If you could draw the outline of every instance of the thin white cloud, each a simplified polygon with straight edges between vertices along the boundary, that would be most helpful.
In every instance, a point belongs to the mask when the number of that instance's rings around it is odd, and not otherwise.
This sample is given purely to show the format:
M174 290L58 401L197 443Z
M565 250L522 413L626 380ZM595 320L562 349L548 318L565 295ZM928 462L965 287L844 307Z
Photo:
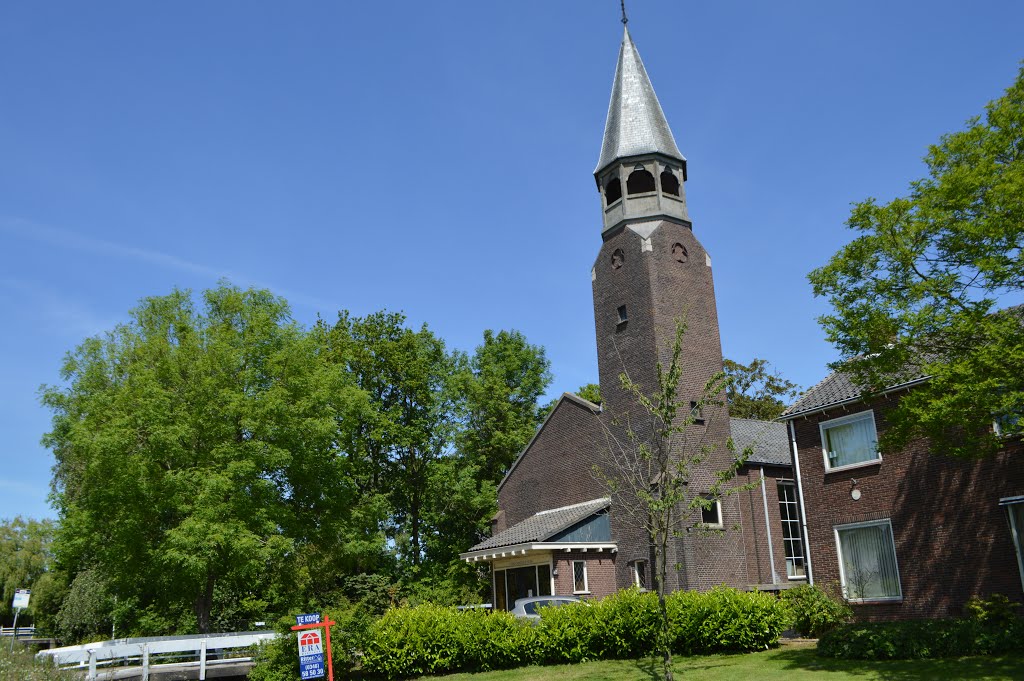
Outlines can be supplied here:
M0 223L1 230L27 240L31 240L80 252L86 252L107 257L116 257L149 263L170 269L176 269L216 278L233 278L232 273L189 261L169 254L84 236L70 231L41 225L16 218L1 218Z
M172 254L85 236L71 231L37 224L20 218L0 217L0 231L17 237L79 252L91 253L102 257L126 259L151 264L167 269L182 271L218 280L223 278L238 284L265 288L285 297L289 302L313 309L330 318L339 308L336 302L313 296L288 291L232 271L193 262Z
M35 317L43 319L47 326L48 331L73 337L93 336L99 334L115 325L115 321L96 314L88 305L74 300L48 286L20 279L2 278L0 282L0 288L16 294L7 300L21 301L26 309Z

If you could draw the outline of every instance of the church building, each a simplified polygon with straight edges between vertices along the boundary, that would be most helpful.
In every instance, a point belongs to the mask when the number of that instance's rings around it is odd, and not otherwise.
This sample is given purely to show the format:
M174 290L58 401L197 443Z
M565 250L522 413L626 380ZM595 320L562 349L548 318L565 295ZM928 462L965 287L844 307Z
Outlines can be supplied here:
M566 392L500 483L492 536L460 555L468 563L489 563L493 578L493 602L496 609L512 609L516 598L557 594L599 598L631 585L653 589L653 550L645 530L594 470L606 468L610 442L625 440L625 423L635 430L642 419L634 397L620 383L624 372L648 394L657 386L657 366L669 366L678 320L685 320L679 398L699 407L706 382L724 369L710 256L695 235L686 204L687 161L679 149L627 27L623 35L595 177L601 205L600 244L591 273L602 405L597 405ZM739 588L782 589L806 579L800 519L786 427L781 424L730 418L722 394L720 403L702 408L676 444L686 452L711 452L689 475L689 494L708 493L718 472L732 466L736 454L725 445L731 436L738 451L751 446L752 452L733 484L746 486L743 492L725 496L699 512L690 528L669 541L667 589L709 589L722 583Z

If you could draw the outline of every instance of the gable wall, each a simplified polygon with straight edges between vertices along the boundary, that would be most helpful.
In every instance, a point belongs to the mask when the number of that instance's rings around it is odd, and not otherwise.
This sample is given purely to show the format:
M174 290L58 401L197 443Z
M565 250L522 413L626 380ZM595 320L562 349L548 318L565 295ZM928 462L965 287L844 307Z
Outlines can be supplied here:
M960 461L928 453L926 441L917 441L899 453L883 453L881 463L826 474L818 423L873 407L879 434L886 428L886 415L898 395L876 398L870 404L849 406L795 421L815 583L822 585L838 585L840 577L834 530L835 525L887 518L891 519L903 597L903 603L855 605L858 616L868 620L897 618L958 616L970 595L1004 594L1015 600L1023 600L1021 581L1005 509L997 506L1000 498L1024 494L1024 453L1019 441L992 460ZM856 501L850 497L854 479L862 497Z
M495 533L512 526L540 511L589 501L608 495L591 473L596 447L603 441L597 416L588 408L564 397L538 434L505 480L498 492L498 503L503 512L499 520L501 526L493 528Z

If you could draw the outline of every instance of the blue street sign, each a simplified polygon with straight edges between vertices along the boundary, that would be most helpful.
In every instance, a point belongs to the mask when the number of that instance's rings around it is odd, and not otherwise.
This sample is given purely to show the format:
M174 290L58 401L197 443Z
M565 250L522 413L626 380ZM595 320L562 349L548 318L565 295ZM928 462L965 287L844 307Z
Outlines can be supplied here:
M297 625L302 625L316 623L320 623L320 614L316 613L312 614L301 614L296 616Z

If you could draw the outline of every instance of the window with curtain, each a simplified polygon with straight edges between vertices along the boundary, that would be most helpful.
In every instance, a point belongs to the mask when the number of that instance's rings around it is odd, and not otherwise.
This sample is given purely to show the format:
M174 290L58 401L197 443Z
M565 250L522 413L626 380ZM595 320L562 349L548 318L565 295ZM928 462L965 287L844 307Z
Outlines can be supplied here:
M840 564L843 590L847 598L853 601L898 600L902 598L891 525L889 520L835 527Z
M877 450L877 437L873 412L868 411L862 413L822 422L820 426L821 436L826 462L826 470L880 460L880 456Z

